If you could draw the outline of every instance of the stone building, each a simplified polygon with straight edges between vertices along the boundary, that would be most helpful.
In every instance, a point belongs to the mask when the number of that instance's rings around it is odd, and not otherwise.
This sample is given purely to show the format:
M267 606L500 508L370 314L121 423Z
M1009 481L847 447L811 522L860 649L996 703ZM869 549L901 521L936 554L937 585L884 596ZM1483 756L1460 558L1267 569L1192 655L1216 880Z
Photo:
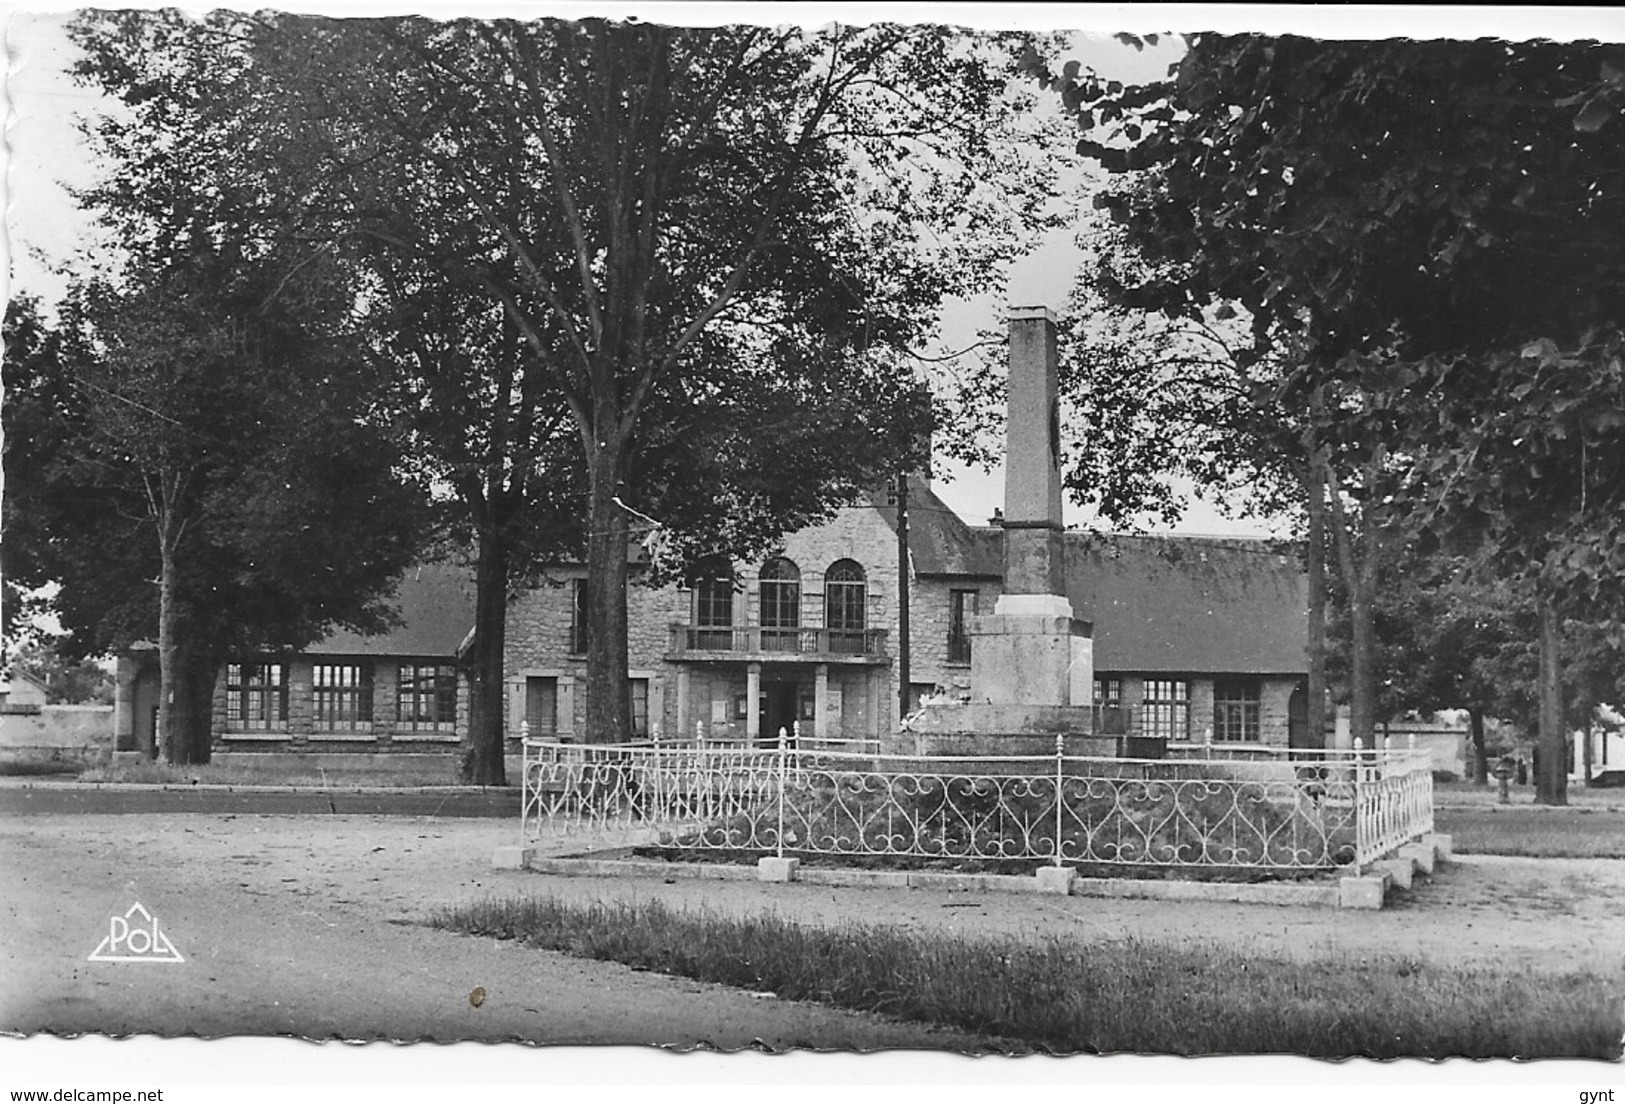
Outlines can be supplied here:
M922 726L932 716L1003 718L1013 735L1052 731L1101 730L1093 719L1111 716L1115 733L1170 742L1313 743L1305 731L1306 580L1294 556L1263 541L1191 537L1099 536L1065 532L1061 524L1060 433L1054 318L1046 308L1027 308L1012 316L1005 517L974 527L957 517L919 476L908 480L906 557L900 557L898 507L883 490L841 509L827 522L787 536L779 549L759 562L705 564L692 587L639 586L636 561L628 594L628 675L633 734L744 742L773 741L781 729L824 739L878 739L897 733L905 710ZM472 587L465 571L424 567L401 585L402 627L375 638L339 634L295 656L240 657L223 671L215 701L216 748L366 751L423 750L456 743L467 728L467 690L456 663L472 630ZM565 565L510 601L506 631L507 732L596 742L604 737L586 731L586 565ZM156 672L132 656L120 665L119 746L151 751ZM907 675L898 644L905 589L909 623Z
M473 583L468 571L444 565L425 565L405 574L394 600L401 618L398 626L372 637L339 631L299 652L236 656L221 669L214 691L212 725L214 751L430 752L454 748L467 728L468 684L457 663L474 627ZM118 658L114 740L116 750L154 756L158 703L157 650L149 644Z
M693 734L700 725L710 740L753 740L783 728L826 737L874 737L895 724L892 641L896 636L897 542L884 508L871 501L844 508L828 523L788 536L778 553L754 564L716 562L706 566L692 588L628 588L629 672L634 734ZM584 739L586 638L580 612L586 569L580 565L557 570L552 581L518 596L510 606L507 634L510 716L514 730Z
M629 667L635 735L694 735L745 742L774 740L781 729L827 739L875 739L897 733L902 716L929 698L932 707L913 719L966 736L1089 730L1107 706L1121 734L1175 742L1305 743L1306 585L1295 559L1261 542L1194 538L1096 537L1063 531L1056 318L1041 307L1017 309L1011 316L1004 513L992 525L972 528L945 506L922 477L909 480L905 579L900 577L898 506L882 492L839 512L833 520L788 536L782 548L758 563L713 563L692 588L632 589L628 597ZM585 639L580 611L586 569L577 567L513 600L507 633L510 731L594 740L584 728ZM905 581L908 606L908 662L898 648Z
M780 727L828 738L876 738L894 730L900 717L896 509L882 492L844 510L828 523L786 537L782 551L758 563L719 565L694 588L629 588L629 672L636 734L691 735L702 724L708 739L772 740ZM1066 590L1074 608L1093 624L1094 702L1123 707L1131 732L1181 741L1303 743L1307 585L1295 555L1266 541L1237 538L1093 535L1066 533ZM909 492L910 709L933 695L969 700L973 620L1004 594L1002 526L968 526L918 477ZM585 641L578 611L585 566L558 569L551 583L515 597L508 622L509 730L585 739Z
M831 739L876 738L894 731L900 718L896 509L883 491L838 512L830 522L787 536L780 551L758 563L715 564L693 588L630 586L628 594L630 692L635 733L691 736L701 724L709 740L773 739L780 727ZM1295 555L1262 541L1234 538L1089 535L1066 533L1066 596L1093 628L1094 702L1123 707L1130 732L1191 741L1303 742L1307 586ZM216 751L451 751L466 730L469 692L456 663L473 627L473 583L466 569L429 565L408 575L398 593L403 625L373 638L342 632L296 654L239 657L223 669L214 695ZM973 622L1004 593L1001 525L970 526L952 512L920 477L909 492L910 710L932 696L969 700ZM510 602L507 630L508 732L585 739L586 638L580 611L585 565L567 565ZM152 754L158 690L155 653L145 649L120 658L116 748Z

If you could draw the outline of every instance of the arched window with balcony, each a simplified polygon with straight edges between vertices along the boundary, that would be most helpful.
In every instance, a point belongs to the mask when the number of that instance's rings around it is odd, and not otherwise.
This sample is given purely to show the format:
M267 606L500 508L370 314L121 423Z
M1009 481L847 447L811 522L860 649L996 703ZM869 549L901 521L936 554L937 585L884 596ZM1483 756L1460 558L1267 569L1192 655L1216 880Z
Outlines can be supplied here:
M842 559L831 565L825 573L825 623L829 639L828 649L834 653L862 654L864 650L864 635L866 627L866 576L862 566L851 559Z
M714 557L701 562L696 571L693 590L693 621L695 640L694 646L703 649L731 650L734 646L733 640L735 580L732 564L726 558Z
M760 621L763 650L798 650L800 618L801 585L799 568L791 561L782 557L773 557L764 563L759 573Z

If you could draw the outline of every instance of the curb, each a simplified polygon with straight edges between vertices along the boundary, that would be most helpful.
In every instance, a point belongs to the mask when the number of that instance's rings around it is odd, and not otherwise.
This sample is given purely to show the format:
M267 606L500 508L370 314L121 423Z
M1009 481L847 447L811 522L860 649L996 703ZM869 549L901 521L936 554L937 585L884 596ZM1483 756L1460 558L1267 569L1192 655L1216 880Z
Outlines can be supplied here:
M1303 907L1340 907L1340 894L1338 882L1316 884L1195 882L1140 879L1071 878L1068 894L1082 897L1221 902ZM1054 892L1033 876L912 871L881 871L802 866L794 872L794 882L812 885L855 888L921 889L943 892L1035 894ZM702 863L671 863L654 860L551 858L529 854L497 864L502 868L566 877L651 877L668 881L680 878L740 881L761 881L755 866Z
M42 781L20 778L12 779L0 778L0 788L76 791L191 792L289 794L358 794L383 796L409 794L476 795L521 795L517 787L455 786L413 786L279 785L275 784L165 783Z

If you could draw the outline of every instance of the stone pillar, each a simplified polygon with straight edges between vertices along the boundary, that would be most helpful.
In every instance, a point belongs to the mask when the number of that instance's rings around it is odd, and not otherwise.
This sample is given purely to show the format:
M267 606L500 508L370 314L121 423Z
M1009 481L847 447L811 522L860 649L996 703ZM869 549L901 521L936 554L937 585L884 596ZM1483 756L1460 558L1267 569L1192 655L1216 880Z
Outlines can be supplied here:
M292 742L297 745L309 742L314 730L314 704L313 697L314 665L310 659L297 657L285 666L283 675L287 691L287 731Z
M380 660L373 663L373 704L372 731L377 742L384 744L391 742L396 728L400 680L400 666L395 660Z
M690 676L687 666L678 668L677 677L677 702L676 733L679 739L686 739L690 737L692 729L690 707Z
M814 735L822 740L831 736L828 703L828 692L829 670L828 664L818 664L815 668L815 704Z
M134 692L137 670L136 661L128 656L119 656L116 663L113 750L118 751L128 751L145 750L137 748L134 733L135 729L134 722L135 713Z
M747 690L746 743L754 743L759 736L760 722L761 664L753 662L747 665Z
M648 718L649 734L666 731L665 714L665 696L666 680L663 674L656 673L650 675L648 693Z
M516 675L508 679L508 705L507 722L505 728L508 737L518 739L523 733L522 726L526 719L526 693L527 681L524 675Z

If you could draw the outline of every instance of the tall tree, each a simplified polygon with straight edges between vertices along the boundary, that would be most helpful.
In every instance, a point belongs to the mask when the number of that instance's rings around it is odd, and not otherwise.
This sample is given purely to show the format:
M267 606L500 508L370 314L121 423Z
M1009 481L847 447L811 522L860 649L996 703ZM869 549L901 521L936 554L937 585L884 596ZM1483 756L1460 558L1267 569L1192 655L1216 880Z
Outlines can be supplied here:
M869 388L863 377L887 367L864 353L918 342L946 293L968 289L1017 248L1023 224L1034 225L1043 191L996 161L1009 129L998 57L987 45L937 29L837 28L816 34L757 28L678 29L589 22L392 24L369 28L392 75L411 74L436 129L426 141L423 111L389 118L423 173L441 181L501 248L455 259L499 303L547 369L578 433L585 472L589 613L588 730L611 740L627 733L625 596L631 498L645 515L657 507L637 481L646 444L684 426L654 421L655 412L696 411L714 363L770 365L805 402ZM519 208L492 202L477 149L520 158L530 190ZM980 217L992 220L984 232L934 246L930 235ZM825 493L851 481L851 470L825 478Z
M1077 149L1125 178L1099 201L1121 217L1134 244L1178 273L1131 289L1140 300L1179 316L1229 301L1246 310L1261 350L1294 339L1304 354L1296 393L1316 450L1327 446L1330 510L1360 527L1334 523L1338 563L1353 594L1370 594L1392 517L1463 533L1505 505L1494 486L1531 465L1490 447L1484 401L1501 408L1547 445L1565 438L1528 405L1518 366L1551 370L1559 360L1579 369L1575 390L1603 398L1604 414L1582 434L1597 445L1617 436L1617 347L1621 277L1620 115L1625 54L1619 46L1541 42L1317 42L1299 38L1195 37L1169 81L1131 88L1109 85L1074 67L1055 75L1034 55L1030 70L1060 93L1084 130ZM1520 531L1507 513L1492 547L1535 575L1550 574L1547 536L1571 528L1564 502L1574 468L1546 464ZM1619 538L1606 519L1609 490L1589 484L1580 526L1612 548ZM1543 780L1542 800L1561 801L1561 777ZM1373 685L1362 677L1355 700L1370 703ZM1453 505L1407 510L1430 495ZM1560 746L1560 726L1549 722L1544 737ZM1566 588L1553 578L1544 585L1556 596Z
M225 116L199 129L241 137L224 155L257 181L278 170L259 208L325 245L341 242L370 267L386 252L430 280L495 305L524 344L520 362L489 360L492 370L539 378L488 392L505 405L516 391L567 411L582 483L591 611L587 728L600 740L627 733L625 585L634 514L657 519L671 548L743 548L819 516L897 460L921 420L891 428L880 417L917 409L917 388L897 377L898 357L927 335L945 296L983 289L1043 225L1051 169L1017 132L1021 96L1010 92L1012 40L930 28L686 29L607 23L382 21L339 23L275 16L210 18L200 31L171 14L100 20L84 34L96 78L138 104L172 95L193 103L198 82L173 83L167 53L232 49L228 83L204 76ZM501 758L471 747L468 769L495 781Z
M368 393L337 333L319 327L326 288L312 278L290 292L281 273L222 259L201 243L169 269L139 274L145 282L120 289L86 284L63 309L62 333L17 366L7 357L6 456L8 487L21 489L29 524L6 532L8 568L22 567L22 582L61 584L55 604L75 656L104 654L156 639L160 666L159 738L168 760L182 764L209 759L211 702L218 668L231 651L300 646L337 624L372 628L388 617L380 603L419 536L417 494L394 475L398 457L387 439L357 422Z

